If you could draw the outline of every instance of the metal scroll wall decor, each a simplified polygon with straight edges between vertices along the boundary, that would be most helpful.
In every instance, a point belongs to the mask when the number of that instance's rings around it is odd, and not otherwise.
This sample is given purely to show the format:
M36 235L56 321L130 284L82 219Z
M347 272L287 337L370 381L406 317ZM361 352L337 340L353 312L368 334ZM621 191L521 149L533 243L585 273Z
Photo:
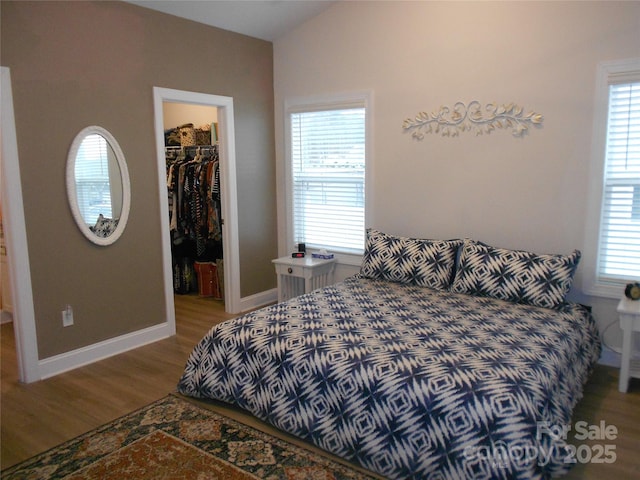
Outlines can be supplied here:
M479 101L472 101L467 105L462 102L458 102L451 108L442 105L439 110L431 113L421 112L414 118L407 118L402 124L403 130L412 132L412 137L417 140L422 140L427 133L441 134L443 136L458 136L460 132L474 131L476 135L488 134L497 129L510 129L514 137L521 137L528 131L531 126L541 126L543 119L542 115L534 112L524 113L524 108L512 103L501 105L489 103L483 109Z

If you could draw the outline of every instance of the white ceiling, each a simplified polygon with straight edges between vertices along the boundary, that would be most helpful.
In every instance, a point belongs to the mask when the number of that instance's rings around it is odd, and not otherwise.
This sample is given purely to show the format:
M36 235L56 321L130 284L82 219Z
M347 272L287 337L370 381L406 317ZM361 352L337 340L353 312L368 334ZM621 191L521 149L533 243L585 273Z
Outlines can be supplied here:
M124 0L136 5L239 33L269 41L273 41L330 7L336 1L328 0Z

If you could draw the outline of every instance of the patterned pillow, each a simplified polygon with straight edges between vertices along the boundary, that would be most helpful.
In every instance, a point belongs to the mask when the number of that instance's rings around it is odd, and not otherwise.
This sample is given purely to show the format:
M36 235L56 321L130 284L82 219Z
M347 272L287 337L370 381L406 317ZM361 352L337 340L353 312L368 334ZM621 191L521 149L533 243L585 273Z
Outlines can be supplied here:
M103 214L99 214L99 216L96 222L95 226L90 227L90 230L99 237L104 238L109 237L115 230L118 224L119 219L113 219L104 217Z
M461 244L462 240L433 240L412 238L389 235L373 229L368 229L364 256L360 271L361 275L368 278L378 278L403 283L443 290L448 288L452 280L457 251Z
M562 305L571 286L581 255L581 251L575 250L569 255L540 255L524 251L496 248L470 240L465 240L451 290L455 292L489 297L547 308L557 308Z

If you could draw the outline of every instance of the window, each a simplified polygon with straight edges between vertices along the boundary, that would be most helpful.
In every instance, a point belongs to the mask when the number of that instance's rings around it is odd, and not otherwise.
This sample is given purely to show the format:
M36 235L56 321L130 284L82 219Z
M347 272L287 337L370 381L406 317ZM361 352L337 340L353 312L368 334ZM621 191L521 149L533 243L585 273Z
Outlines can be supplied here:
M609 106L604 179L604 200L602 210L601 233L598 272L602 280L640 280L640 79L636 82L609 85Z
M75 167L75 174L78 204L80 212L87 225L94 226L100 213L108 218L112 218L111 189L110 185L109 166L110 149L106 141L101 135L93 134L85 138L78 149Z
M365 232L367 125L367 98L362 97L312 103L299 103L287 107L288 147L288 168L289 184L287 193L289 209L289 243L305 243L309 249L325 249L335 253L362 254L364 249Z
M601 184L599 195L600 199L596 257L591 268L595 273L589 289L592 294L620 297L622 286L630 281L640 281L640 60L607 63L601 66L598 85L600 100L596 110L596 146L594 156L600 156L599 180Z

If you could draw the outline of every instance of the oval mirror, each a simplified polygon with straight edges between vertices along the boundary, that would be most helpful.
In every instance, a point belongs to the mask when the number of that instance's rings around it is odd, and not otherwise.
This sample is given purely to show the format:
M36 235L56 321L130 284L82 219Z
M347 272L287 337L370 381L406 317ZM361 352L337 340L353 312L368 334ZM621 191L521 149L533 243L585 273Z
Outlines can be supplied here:
M114 137L104 128L97 126L89 126L78 133L71 146L67 161L66 180L69 203L75 220L80 230L89 240L98 245L109 245L115 242L122 234L128 218L130 205L130 184L128 172L123 152Z

